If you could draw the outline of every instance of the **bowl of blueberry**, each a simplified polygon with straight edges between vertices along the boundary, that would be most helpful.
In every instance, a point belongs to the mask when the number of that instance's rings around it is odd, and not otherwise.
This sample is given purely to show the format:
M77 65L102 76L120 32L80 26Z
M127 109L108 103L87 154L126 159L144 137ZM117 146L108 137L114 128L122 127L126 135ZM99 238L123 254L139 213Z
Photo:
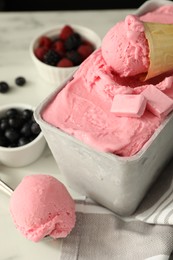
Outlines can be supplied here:
M64 81L69 75L73 73L84 60L95 50L100 47L101 43L101 39L97 33L90 29L86 27L78 25L73 25L63 24L65 25L60 25L53 29L47 31L34 38L30 45L30 51L31 57L38 71L40 76L49 83L58 85Z
M32 163L38 159L41 155L46 145L46 141L40 128L40 127L35 120L33 115L34 109L31 105L21 104L10 104L0 106L0 163L9 167L22 167Z

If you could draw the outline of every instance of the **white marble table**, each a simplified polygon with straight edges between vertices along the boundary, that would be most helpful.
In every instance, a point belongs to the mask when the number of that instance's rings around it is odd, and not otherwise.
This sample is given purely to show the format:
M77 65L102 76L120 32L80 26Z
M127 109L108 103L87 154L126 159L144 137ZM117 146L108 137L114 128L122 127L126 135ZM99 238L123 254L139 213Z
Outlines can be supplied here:
M64 11L46 12L0 13L0 81L7 81L11 87L11 91L5 94L0 94L0 104L5 104L18 102L23 103L28 103L35 106L49 94L55 87L44 82L39 76L36 71L29 54L29 45L33 37L40 32L51 27L55 27L58 23L65 24L78 24L90 27L97 32L102 38L110 27L111 27L118 21L124 18L128 13L132 13L134 10L105 10L100 11L82 11L70 12ZM9 212L9 196L0 191L0 260L7 260L11 259L16 260L59 260L61 250L61 240L53 240L49 238L38 243L34 243L24 238L15 228L12 222ZM59 172L58 167L53 158L51 153L47 147L39 160L32 164L22 168L10 168L0 165L0 178L7 183L14 189L20 181L25 175L41 173L53 175L64 182L63 178ZM20 88L15 86L14 79L18 76L24 76L27 80L26 86ZM79 198L81 195L69 189L70 192L74 198Z

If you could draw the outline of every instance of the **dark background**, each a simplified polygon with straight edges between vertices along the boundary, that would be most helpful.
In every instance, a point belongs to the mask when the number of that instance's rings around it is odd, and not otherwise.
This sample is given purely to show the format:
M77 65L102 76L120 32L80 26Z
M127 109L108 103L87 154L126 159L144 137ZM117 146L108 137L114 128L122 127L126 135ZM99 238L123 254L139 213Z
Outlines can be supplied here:
M31 1L25 0L0 0L0 11L41 11L62 10L89 10L116 9L127 9L138 8L141 4L145 2L145 0L97 0L93 1L87 0L77 0L79 1L71 0L29 0Z

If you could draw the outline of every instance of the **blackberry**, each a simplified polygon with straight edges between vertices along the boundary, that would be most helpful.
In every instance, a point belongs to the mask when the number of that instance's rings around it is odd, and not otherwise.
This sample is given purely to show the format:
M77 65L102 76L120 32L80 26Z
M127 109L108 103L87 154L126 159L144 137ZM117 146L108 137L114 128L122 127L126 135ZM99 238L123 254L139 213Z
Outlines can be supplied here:
M63 67L68 67L77 66L81 64L94 50L95 48L92 43L88 40L84 39L82 35L70 26L68 25L64 25L66 26L63 26L58 35L58 32L53 36L49 39L50 44L46 45L46 48L42 46L42 42L44 42L46 36L43 36L42 40L38 43L38 45L34 51L35 54L38 59L44 63L50 65L50 66ZM68 60L67 52L71 52L72 51L78 51L79 55L77 54L72 55L70 60L69 58ZM80 49L78 48L81 47Z
M66 50L70 51L71 50L77 49L81 44L82 42L81 36L77 33L74 33L68 37L65 41L64 45L65 45Z
M79 65L82 61L82 57L81 56L78 52L73 50L73 51L68 52L67 55L66 55L69 60L71 60L74 65L75 66Z
M26 81L27 80L23 77L17 77L15 80L16 85L21 86L25 85Z
M5 93L9 91L9 86L6 82L2 81L1 83L0 81L0 93Z
M61 57L58 53L53 50L49 50L44 56L43 58L43 62L44 62L49 65L56 66L59 61L61 58Z

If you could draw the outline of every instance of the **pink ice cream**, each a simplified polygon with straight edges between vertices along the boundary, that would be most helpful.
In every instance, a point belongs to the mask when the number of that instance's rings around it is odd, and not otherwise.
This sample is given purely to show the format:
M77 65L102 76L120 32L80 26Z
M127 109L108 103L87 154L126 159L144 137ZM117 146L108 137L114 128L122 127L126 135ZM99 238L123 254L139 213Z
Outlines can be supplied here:
M168 5L162 6L153 11L147 13L141 16L140 15L140 20L143 21L149 22L153 22L167 24L172 24L173 22L172 18L173 10L173 5L172 4Z
M145 28L143 22L168 23L172 23L172 13L173 9L172 6L166 6L159 8L155 12L150 12L140 17L132 15L128 15L125 20L118 23L110 29L103 39L102 44L102 55L108 66L122 77L134 76L143 73L147 72L149 67L150 62L149 57L149 47L148 42L146 38L145 32Z
M39 241L43 238L48 235L54 238L63 238L67 236L71 231L74 227L76 218L75 213L75 204L72 198L67 190L63 184L55 178L51 176L47 175L31 175L23 178L21 182L17 187L13 193L10 200L10 211L14 222L18 230L27 238L35 242Z
M114 27L110 29L103 39L102 44L102 55L106 63L110 68L116 72L122 77L133 76L142 73L147 72L149 65L149 48L147 40L145 36L144 26L142 22L140 21L138 17L132 15L128 15L124 21L117 23Z
M142 82L138 76L122 77L119 71L119 64L113 68L105 58L106 49L110 59L112 54L112 62L114 62L116 56L117 48L112 46L117 46L121 43L116 42L117 37L113 33L113 28L106 34L111 36L109 41L104 38L102 46L92 54L81 65L74 75L72 80L64 87L44 110L42 116L45 121L69 134L75 137L84 143L100 151L113 153L120 156L132 156L138 152L150 138L172 110L173 108L173 75L170 74L158 77L146 82ZM146 16L148 21L152 21L152 15L160 23L164 18L163 12L166 12L169 17L168 22L173 24L173 4L152 12L148 15L140 17L130 16L116 25L116 28L120 28L118 32L123 34L123 27L131 28L137 31L137 37L132 33L128 33L134 43L129 47L131 53L136 53L135 60L142 52L143 60L133 61L133 67L129 69L128 60L123 70L127 76L130 70L134 74L145 72L148 66L148 50L146 41L140 20L144 20ZM127 104L126 110L122 112L119 107L115 106L116 95L126 95L130 98L131 95L143 95L146 99L146 101L138 97L134 99L136 103L132 105ZM141 39L143 45L135 47L135 40ZM126 39L121 38L123 47L127 45ZM161 98L158 103L155 96ZM135 20L136 25L131 27ZM131 100L126 97L127 103Z

